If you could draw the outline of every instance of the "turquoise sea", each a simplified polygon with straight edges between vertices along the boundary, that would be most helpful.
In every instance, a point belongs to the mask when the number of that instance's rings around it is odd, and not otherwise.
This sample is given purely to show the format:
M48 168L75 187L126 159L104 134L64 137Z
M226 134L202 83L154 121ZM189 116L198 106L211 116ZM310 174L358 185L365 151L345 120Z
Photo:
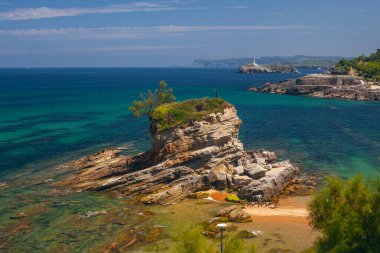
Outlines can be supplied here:
M319 70L303 70L301 74L262 74L258 75L240 74L232 69L141 68L114 68L42 69L0 69L0 182L6 182L8 187L0 190L0 252L92 252L100 245L98 240L107 236L113 236L123 229L119 223L110 225L96 216L97 222L88 223L78 222L77 218L86 211L103 209L114 210L113 217L123 219L130 210L120 211L127 200L113 199L100 194L55 195L48 183L40 183L55 176L54 166L70 160L97 151L102 148L130 145L129 153L136 153L150 148L147 119L135 119L128 110L132 100L137 99L142 91L156 88L160 80L165 80L174 90L177 100L208 96L213 97L217 88L221 97L234 104L243 123L240 130L240 137L246 149L262 148L277 152L282 159L289 159L298 165L304 172L332 173L347 177L359 171L367 176L380 175L380 103L334 100L248 92L246 88L270 81L278 81L315 72ZM18 212L25 212L28 217L24 219L11 219ZM163 233L160 238L164 240L168 236Z
M235 105L243 122L240 133L241 138L247 149L260 148L276 151L284 158L288 158L300 165L303 170L312 171L328 171L344 176L352 175L356 170L371 176L380 170L380 103L331 100L247 92L247 87L259 85L268 81L277 81L298 76L297 74L267 74L255 75L239 74L233 69L181 69L159 68L126 68L103 69L0 69L0 170L2 175L10 173L32 164L37 164L47 160L60 161L72 156L83 155L90 151L96 151L101 147L116 146L128 143L133 144L135 150L141 151L149 148L148 121L134 119L128 109L132 100L138 98L139 93L156 87L161 79L173 87L178 101L196 97L213 96L216 88L219 92L220 96ZM309 70L302 72L314 72L318 70Z

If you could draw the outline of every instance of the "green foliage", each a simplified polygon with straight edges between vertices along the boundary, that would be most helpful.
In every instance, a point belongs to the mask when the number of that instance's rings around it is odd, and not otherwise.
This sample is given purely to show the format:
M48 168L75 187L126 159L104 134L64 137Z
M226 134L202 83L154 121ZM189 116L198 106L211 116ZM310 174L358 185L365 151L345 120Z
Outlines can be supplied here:
M227 194L226 201L239 203L240 201L239 197L233 194L229 194L228 196Z
M244 252L245 248L245 246L243 240L239 238L235 237L230 237L225 240L225 246L223 252L225 253L229 253Z
M258 251L256 244L252 243L253 242L246 241L238 237L227 237L227 239L225 241L223 253L257 253Z
M332 252L336 253L345 252L377 252L380 248L380 186L379 182L365 181L360 174L345 182L336 177L330 177L326 178L324 188L317 193L309 206L310 212L310 217L314 228L322 232L323 236L316 242L316 252Z
M212 239L206 237L202 234L202 230L200 226L193 225L186 229L182 228L184 227L179 228L178 233L177 242L172 252L179 253L215 253L220 252L220 235L218 232L218 236ZM255 243L251 239L245 240L241 238L237 237L225 232L224 235L224 253L257 253L258 251Z
M380 81L380 50L379 48L376 52L366 57L367 56L360 56L354 59L350 60L343 59L338 62L335 69L348 71L352 69L356 71L358 75L368 80Z
M191 226L190 229L183 231L180 235L176 248L175 252L182 253L215 253L217 252L217 248L212 246L212 244L208 241L206 237L202 235L202 231L199 227Z
M182 253L212 253L212 252L216 253L217 251L211 246L210 242L207 241L207 238L202 235L202 231L198 228L194 226L193 226L188 230L183 231L181 235L180 236L175 252Z
M218 98L204 98L202 99L196 99L188 100L183 102L175 103L164 104L156 108L151 115L152 121L156 122L157 130L158 132L174 127L187 124L191 121L198 121L202 120L204 116L213 113L223 112L224 108L226 108L229 104L222 99Z
M175 97L173 94L172 88L168 88L166 81L161 81L158 88L153 92L149 90L145 93L140 94L140 100L133 101L133 105L129 107L129 110L132 111L135 117L147 116L150 117L155 108L162 104L166 103L170 103L175 101Z
M317 253L316 249L317 248L313 247L302 251L301 253Z

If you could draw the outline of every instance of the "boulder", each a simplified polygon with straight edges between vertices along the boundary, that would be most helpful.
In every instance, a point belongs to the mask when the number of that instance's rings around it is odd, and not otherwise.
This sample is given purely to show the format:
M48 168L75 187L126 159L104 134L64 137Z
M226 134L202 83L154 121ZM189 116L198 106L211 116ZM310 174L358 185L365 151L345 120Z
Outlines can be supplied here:
M223 209L218 212L217 211L216 217L227 217L229 222L236 222L240 223L251 222L252 220L251 216L243 211L241 207L236 205L232 205Z
M228 217L231 212L236 210L240 210L241 209L240 207L236 205L232 205L232 206L227 207L217 212L216 217Z
M228 217L229 221L234 222L243 223L252 222L252 219L250 215L246 213L242 210L241 209L239 210L235 210L231 212L230 212Z
M245 174L249 176L250 178L255 179L259 179L265 176L266 173L266 169L265 169L258 164L253 163L251 164L247 164L245 168Z

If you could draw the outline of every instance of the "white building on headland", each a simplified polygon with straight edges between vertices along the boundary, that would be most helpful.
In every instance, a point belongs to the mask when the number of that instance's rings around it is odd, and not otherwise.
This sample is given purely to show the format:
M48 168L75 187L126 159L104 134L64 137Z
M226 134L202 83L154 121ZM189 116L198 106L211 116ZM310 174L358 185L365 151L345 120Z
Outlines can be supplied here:
M257 67L260 65L256 63L255 58L254 58L252 63L250 65Z

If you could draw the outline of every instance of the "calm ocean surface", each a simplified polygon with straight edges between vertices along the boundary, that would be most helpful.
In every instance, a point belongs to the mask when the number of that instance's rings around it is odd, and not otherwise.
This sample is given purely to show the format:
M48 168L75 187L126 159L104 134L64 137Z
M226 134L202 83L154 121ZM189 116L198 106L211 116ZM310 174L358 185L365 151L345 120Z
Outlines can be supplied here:
M114 68L106 69L77 69L0 69L0 177L25 169L40 170L48 168L45 163L56 164L102 148L128 144L132 145L131 153L149 149L148 121L144 119L134 119L128 109L132 100L138 98L138 94L149 88L154 89L162 79L172 86L178 100L215 95L213 90L218 89L220 96L235 105L243 122L240 135L246 149L263 148L278 152L281 158L292 159L303 171L333 172L345 177L359 171L367 175L374 175L380 171L380 103L357 102L298 97L282 95L253 93L246 91L248 87L258 85L268 81L277 81L298 76L300 74L265 74L253 75L239 74L230 69L181 69L159 68ZM318 70L306 70L302 74L315 72Z

